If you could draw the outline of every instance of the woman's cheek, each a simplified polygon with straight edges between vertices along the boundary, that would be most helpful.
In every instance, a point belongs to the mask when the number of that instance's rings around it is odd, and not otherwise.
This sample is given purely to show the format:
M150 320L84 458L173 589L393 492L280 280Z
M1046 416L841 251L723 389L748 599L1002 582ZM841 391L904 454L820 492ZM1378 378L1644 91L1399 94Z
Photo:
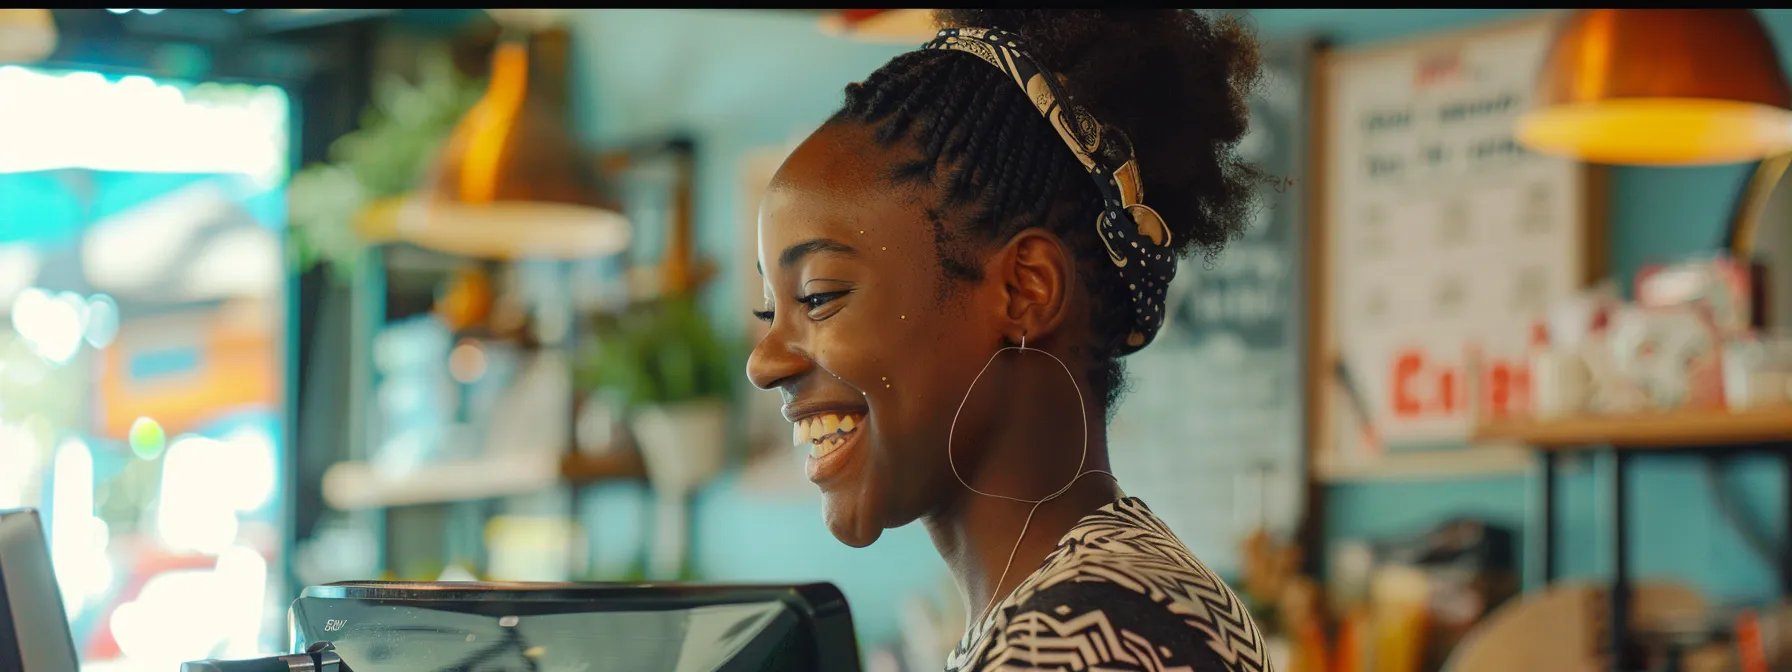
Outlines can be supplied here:
M898 392L904 371L913 371L917 363L929 360L928 355L911 346L917 342L913 329L917 324L902 313L897 313L893 319L878 320L870 311L856 310L849 320L846 312L823 324L829 327L820 336L814 357L821 367L867 397L874 398ZM853 308L868 308L865 304Z

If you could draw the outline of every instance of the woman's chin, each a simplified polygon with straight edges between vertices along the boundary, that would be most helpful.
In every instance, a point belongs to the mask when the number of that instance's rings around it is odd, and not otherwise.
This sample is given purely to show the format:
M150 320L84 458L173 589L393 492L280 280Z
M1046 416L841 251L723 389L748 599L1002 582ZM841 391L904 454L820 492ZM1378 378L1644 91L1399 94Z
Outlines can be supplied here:
M864 548L875 542L883 533L883 526L875 522L875 517L868 515L868 511L857 498L841 494L826 494L824 498L823 514L824 520L831 534L842 543L855 548Z

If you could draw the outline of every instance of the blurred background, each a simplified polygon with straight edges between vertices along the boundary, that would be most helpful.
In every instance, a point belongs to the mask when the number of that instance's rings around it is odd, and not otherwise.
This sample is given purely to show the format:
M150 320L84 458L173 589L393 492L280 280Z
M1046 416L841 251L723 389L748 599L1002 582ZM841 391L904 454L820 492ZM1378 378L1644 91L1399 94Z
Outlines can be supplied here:
M168 670L186 660L284 651L286 607L304 586L349 579L587 581L834 582L848 595L865 660L875 670L936 670L965 627L957 592L922 528L894 529L870 549L849 549L828 535L773 393L754 391L742 375L761 292L753 263L758 194L788 152L837 108L843 87L932 36L923 10L0 9L0 481L0 508L38 507L85 670ZM1214 262L1188 261L1158 344L1128 361L1134 385L1110 429L1116 474L1252 604L1283 670L1792 669L1792 533L1792 197L1775 191L1792 151L1792 96L1783 71L1792 10L1276 10L1241 12L1263 40L1266 75L1241 152L1279 176L1249 234Z

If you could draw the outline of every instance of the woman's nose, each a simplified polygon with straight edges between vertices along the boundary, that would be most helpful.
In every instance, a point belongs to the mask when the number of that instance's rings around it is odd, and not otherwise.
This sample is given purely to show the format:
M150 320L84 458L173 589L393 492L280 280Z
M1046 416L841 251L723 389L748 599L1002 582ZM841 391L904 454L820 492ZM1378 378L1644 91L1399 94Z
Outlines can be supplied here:
M778 329L774 328L754 347L747 361L747 377L759 389L768 390L776 388L806 370L809 365L808 359L791 346Z

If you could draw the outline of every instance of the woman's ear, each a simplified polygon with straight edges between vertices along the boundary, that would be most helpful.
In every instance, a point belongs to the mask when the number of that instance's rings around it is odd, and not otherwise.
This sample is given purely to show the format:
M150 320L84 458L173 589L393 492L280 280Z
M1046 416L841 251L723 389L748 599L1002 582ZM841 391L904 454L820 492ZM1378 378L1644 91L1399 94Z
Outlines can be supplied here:
M1004 249L998 269L1004 291L1005 305L1010 340L1018 342L1022 337L1035 341L1042 340L1061 326L1068 311L1070 291L1074 278L1075 269L1068 247L1055 235L1042 229L1030 228L1016 235Z

